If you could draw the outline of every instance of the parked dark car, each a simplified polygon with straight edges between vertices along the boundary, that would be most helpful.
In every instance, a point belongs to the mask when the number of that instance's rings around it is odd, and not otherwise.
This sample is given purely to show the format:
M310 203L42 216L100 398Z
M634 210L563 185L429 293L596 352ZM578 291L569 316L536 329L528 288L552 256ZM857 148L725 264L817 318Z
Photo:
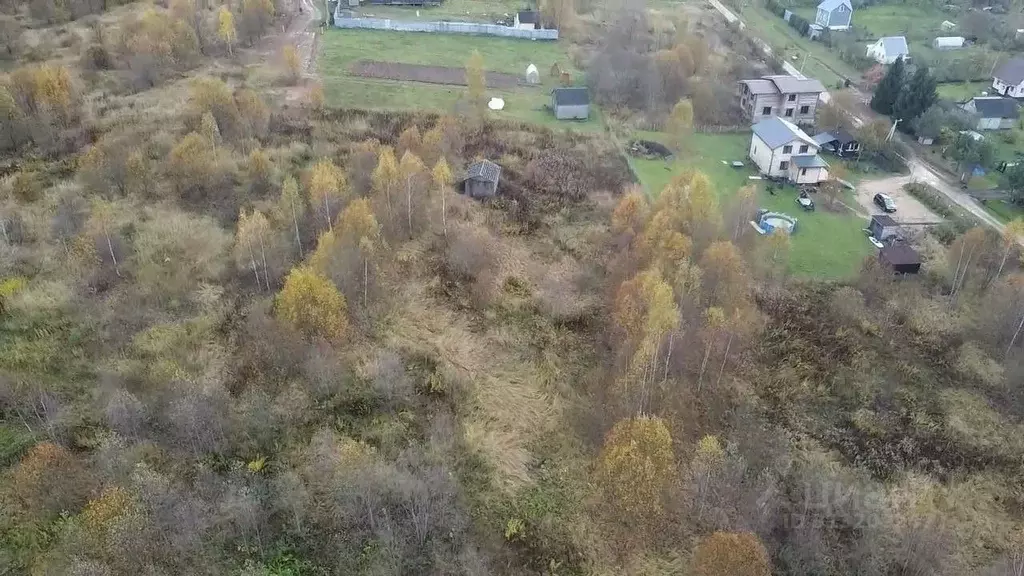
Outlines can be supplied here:
M877 205L886 213L894 213L897 209L894 200L888 195L879 193L875 195L873 201Z

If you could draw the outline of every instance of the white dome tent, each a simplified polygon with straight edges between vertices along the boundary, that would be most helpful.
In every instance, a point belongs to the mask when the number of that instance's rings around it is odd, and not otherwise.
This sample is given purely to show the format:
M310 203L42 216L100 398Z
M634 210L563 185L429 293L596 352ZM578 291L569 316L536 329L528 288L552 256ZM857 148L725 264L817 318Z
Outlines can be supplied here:
M532 84L538 84L540 80L539 79L539 72L536 66L531 62L526 69L526 79L527 83Z

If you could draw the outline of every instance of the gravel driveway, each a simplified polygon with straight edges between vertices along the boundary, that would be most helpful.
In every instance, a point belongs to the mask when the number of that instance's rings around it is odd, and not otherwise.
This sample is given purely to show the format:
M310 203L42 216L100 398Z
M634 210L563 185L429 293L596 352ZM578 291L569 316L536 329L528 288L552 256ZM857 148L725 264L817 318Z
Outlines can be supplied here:
M911 181L911 176L900 176L875 180L863 180L857 185L856 196L859 205L871 215L884 213L873 201L874 195L878 193L888 194L896 203L897 211L890 215L899 223L938 223L944 220L903 189L903 185Z

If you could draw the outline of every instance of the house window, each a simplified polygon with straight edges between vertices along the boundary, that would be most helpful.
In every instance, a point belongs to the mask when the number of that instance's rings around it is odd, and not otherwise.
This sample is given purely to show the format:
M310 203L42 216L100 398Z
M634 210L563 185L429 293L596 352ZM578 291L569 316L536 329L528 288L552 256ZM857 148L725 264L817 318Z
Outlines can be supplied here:
M792 117L793 115L793 108L787 108L785 111L785 116L788 117Z
M803 154L808 152L809 146L807 145L801 145L799 148L799 153Z
M790 154L792 151L792 146L790 145L785 145L783 148L782 153L785 154Z
M788 100L789 102L793 102L796 100L796 96L795 94L792 94L788 95Z
M800 171L800 176L806 176L807 172L807 170L806 168L802 168Z
M783 171L787 170L789 165L789 161L781 161L779 165L779 169Z
M804 105L800 107L800 114L804 115L809 113L809 110L810 106L808 105Z
M769 106L765 106L767 107L763 107L762 112L763 115L770 115L773 109Z

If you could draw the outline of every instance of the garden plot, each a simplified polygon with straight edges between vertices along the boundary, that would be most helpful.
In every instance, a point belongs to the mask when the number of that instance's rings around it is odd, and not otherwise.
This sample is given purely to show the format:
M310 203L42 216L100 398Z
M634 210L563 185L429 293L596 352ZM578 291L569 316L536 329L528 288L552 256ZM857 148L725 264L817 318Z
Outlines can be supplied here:
M353 63L349 70L352 75L364 77L447 85L467 85L465 68L453 67L410 64L369 60L360 60ZM495 72L486 72L486 84L488 88L505 89L511 89L520 84L524 84L517 75Z

